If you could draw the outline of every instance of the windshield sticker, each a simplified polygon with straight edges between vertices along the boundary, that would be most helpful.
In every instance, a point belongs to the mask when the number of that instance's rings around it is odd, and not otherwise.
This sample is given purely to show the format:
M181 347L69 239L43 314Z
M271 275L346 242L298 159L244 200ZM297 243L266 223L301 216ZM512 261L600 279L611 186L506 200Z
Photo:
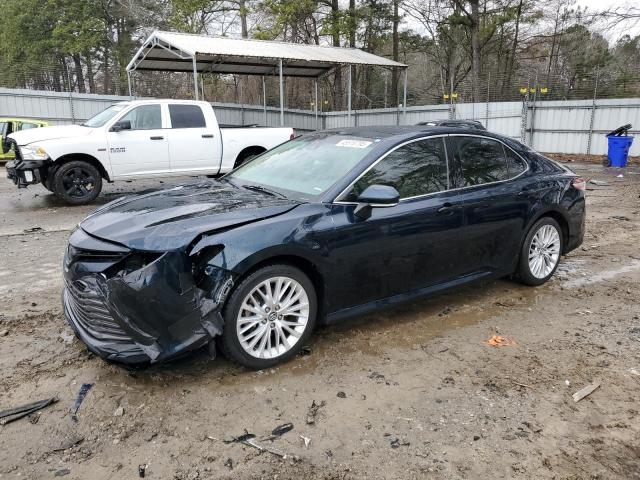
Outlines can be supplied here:
M369 146L372 142L371 141L359 140L345 139L340 141L335 145L339 147L358 148L365 148Z

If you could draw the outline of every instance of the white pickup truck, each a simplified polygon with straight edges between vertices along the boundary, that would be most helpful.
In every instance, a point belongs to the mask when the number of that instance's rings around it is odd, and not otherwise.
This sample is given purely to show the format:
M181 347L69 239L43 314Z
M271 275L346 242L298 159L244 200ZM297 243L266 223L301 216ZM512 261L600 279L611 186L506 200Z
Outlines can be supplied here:
M3 150L15 145L16 159L6 164L8 177L20 188L39 183L70 204L84 204L93 201L101 192L103 179L108 182L123 180L184 175L205 175L214 176L228 172L245 161L292 138L295 134L292 128L220 127L211 104L206 102L171 100L137 100L113 104L81 125L53 126L12 133L3 145Z

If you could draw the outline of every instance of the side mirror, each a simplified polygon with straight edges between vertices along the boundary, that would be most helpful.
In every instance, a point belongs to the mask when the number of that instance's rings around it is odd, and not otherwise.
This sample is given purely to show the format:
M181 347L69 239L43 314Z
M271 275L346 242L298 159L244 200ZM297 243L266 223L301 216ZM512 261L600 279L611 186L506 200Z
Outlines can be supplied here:
M372 207L389 207L397 205L399 202L400 197L399 193L394 187L385 185L374 184L366 188L357 198L358 204L353 214L361 218L366 218L370 215Z
M128 119L123 121L119 121L114 124L111 128L110 131L114 132L118 132L122 130L131 130L131 123Z

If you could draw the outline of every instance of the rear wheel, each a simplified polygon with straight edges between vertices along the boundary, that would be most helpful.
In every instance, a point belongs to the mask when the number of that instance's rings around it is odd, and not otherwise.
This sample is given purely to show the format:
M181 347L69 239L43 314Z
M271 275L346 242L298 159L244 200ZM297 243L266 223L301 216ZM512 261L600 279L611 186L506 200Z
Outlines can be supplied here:
M50 183L51 188L55 195L69 203L75 205L80 205L89 203L95 199L100 193L102 186L102 178L96 167L84 161L77 160L63 164L56 170Z
M233 168L236 168L248 162L257 156L264 152L264 149L257 148L250 148L245 151L241 152L237 158Z
M558 266L563 247L562 234L562 230L557 221L549 217L543 217L534 224L528 233L523 244L520 256L518 275L522 282L528 285L535 286L543 284L551 278Z
M219 343L223 354L249 369L264 369L285 361L298 353L313 330L316 318L317 302L315 290L312 282L303 272L293 266L281 264L263 267L247 277L232 294L224 311L225 327Z

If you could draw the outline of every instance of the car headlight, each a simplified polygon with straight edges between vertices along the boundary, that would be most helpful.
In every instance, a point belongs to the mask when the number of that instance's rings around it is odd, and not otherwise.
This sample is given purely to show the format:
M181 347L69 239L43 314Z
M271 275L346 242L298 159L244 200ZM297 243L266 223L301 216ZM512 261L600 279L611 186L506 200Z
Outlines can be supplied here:
M35 145L24 146L20 147L20 152L23 160L47 160L49 157L43 147Z

